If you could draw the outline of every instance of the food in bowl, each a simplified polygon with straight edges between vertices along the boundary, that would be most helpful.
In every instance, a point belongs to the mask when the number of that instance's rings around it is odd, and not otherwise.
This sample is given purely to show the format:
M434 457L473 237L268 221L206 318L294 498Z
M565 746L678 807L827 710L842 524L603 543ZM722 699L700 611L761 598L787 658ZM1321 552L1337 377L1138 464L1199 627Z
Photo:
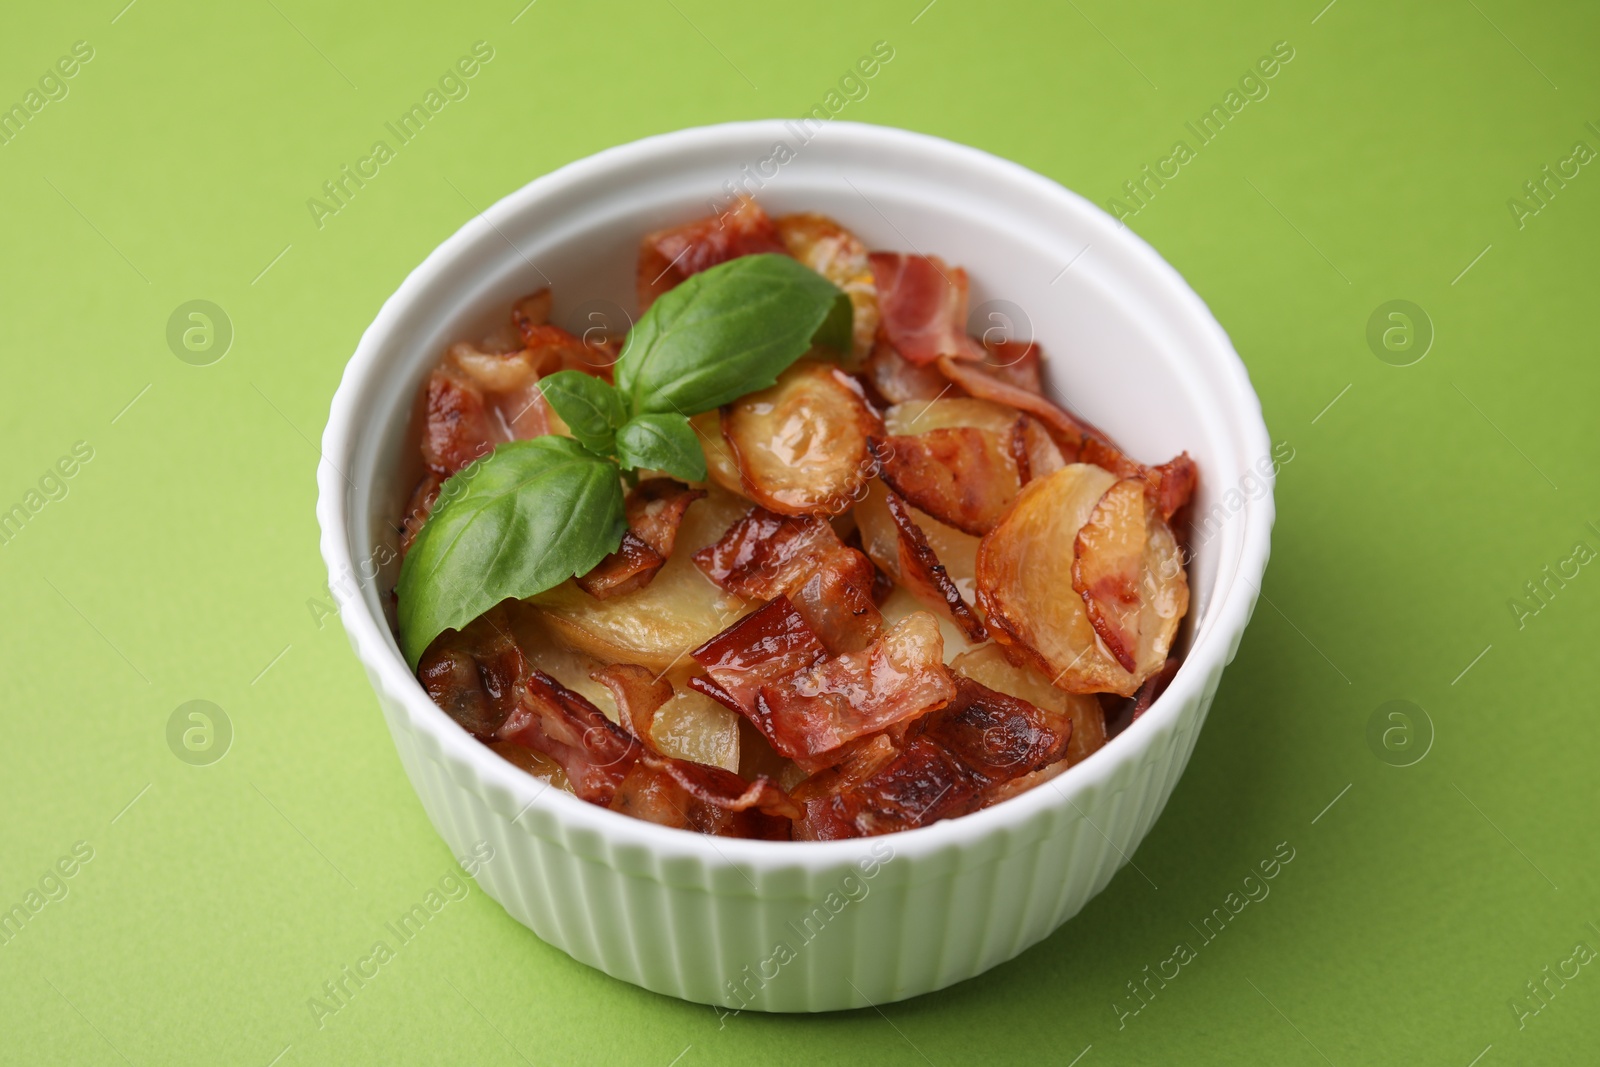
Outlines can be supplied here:
M1149 706L1175 671L1174 645L1190 599L1180 534L1197 472L1187 453L1154 467L1133 460L1103 433L1043 394L1039 345L967 335L967 275L932 255L872 251L835 220L809 213L772 218L747 197L724 213L644 236L636 270L641 317L625 337L572 334L550 323L549 289L517 301L505 325L484 340L453 344L422 386L420 448L425 471L401 520L404 559L395 593L400 644L428 694L451 718L508 761L589 802L660 824L710 834L780 840L827 840L908 830L995 804L1068 771Z

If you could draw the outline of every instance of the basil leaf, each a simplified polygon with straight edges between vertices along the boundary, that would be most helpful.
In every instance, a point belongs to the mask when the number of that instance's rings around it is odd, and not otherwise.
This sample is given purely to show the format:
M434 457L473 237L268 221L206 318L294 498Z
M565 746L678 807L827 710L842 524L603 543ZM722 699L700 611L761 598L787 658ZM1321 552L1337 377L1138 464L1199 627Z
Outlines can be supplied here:
M615 441L616 452L624 470L643 468L663 471L685 481L705 481L707 474L705 459L695 431L684 416L674 413L647 413L635 417L617 431Z
M615 368L617 387L633 413L672 412L689 417L773 384L777 376L818 341L849 351L849 299L840 289L794 259L777 253L740 257L694 275L659 298L632 328Z
M620 396L609 384L598 378L575 370L563 370L541 379L538 385L546 400L567 425L575 439L595 453L607 454L611 451L615 430L628 418Z
M453 476L441 490L442 505L429 516L404 560L396 589L401 646L413 671L428 645L445 629L459 629L504 599L528 597L588 571L620 544L625 524L622 493L616 465L585 451L576 441L554 435L501 444L487 457Z

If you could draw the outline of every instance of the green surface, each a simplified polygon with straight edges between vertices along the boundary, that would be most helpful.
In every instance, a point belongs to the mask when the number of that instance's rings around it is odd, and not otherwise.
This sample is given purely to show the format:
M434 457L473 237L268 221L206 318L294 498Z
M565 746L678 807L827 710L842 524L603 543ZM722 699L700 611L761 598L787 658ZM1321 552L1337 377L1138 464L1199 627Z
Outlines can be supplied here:
M21 903L59 857L74 874L0 951L0 1060L18 1063L580 1063L949 1064L1005 1061L1447 1065L1593 1063L1600 1026L1600 975L1577 942L1600 948L1594 702L1600 569L1576 562L1600 547L1594 332L1600 172L1585 164L1540 207L1522 185L1600 141L1600 12L1576 2L1533 12L1502 0L1240 4L717 3L681 0L617 7L552 0L336 9L299 0L216 5L109 0L92 5L8 5L0 38L0 101L19 100L80 39L94 55L0 152L6 266L0 300L5 376L0 502L43 505L0 549L6 713L0 780L0 906ZM313 513L315 446L345 360L382 301L434 246L494 199L565 162L643 135L727 119L802 114L881 39L895 55L842 117L929 131L1018 160L1103 203L1186 139L1193 155L1130 221L1206 298L1250 367L1275 440L1290 443L1266 594L1173 800L1130 866L1064 930L986 977L904 1004L823 1018L728 1018L607 979L542 944L472 886L320 1029L307 1002L453 868L407 784L364 678L324 600ZM443 111L320 229L306 203L481 39L494 56ZM1393 367L1368 349L1368 317L1396 298L1425 308L1437 335L1421 363ZM195 298L221 305L235 332L225 359L194 367L168 349L168 316ZM168 718L191 699L219 704L233 727L225 759L192 767L168 748ZM1185 130L1281 40L1294 55L1209 145ZM1390 699L1424 707L1437 734L1419 763L1369 743L1369 719ZM1283 841L1295 858L1209 943L1194 929ZM1194 955L1136 1016L1129 987L1184 942ZM93 457L60 483L46 475L79 441ZM1550 981L1538 1015L1525 984L1565 966L1578 977Z

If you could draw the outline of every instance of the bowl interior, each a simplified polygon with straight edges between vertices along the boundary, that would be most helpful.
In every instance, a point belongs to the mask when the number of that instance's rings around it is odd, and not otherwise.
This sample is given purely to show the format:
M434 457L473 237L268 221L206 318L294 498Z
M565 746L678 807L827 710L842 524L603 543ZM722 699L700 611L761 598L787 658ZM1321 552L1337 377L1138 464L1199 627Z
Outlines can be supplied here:
M936 254L970 273L973 332L997 327L1044 345L1049 386L1056 398L1108 432L1137 459L1154 464L1187 449L1202 471L1195 515L1234 514L1235 490L1258 491L1236 427L1238 400L1196 340L1175 274L1163 278L1137 253L1149 251L1092 207L1073 212L1040 200L1036 175L1000 163L1019 190L995 179L993 158L933 158L955 147L925 138L885 145L890 130L828 126L803 143L793 124L754 123L710 128L725 135L673 149L643 141L611 166L593 167L621 149L584 162L598 173L542 195L512 194L435 253L396 297L394 324L381 336L381 375L370 377L353 462L344 473L356 487L349 527L353 559L382 563L375 583L364 583L370 606L393 622L387 593L396 578L396 522L420 473L414 417L420 385L448 343L482 336L503 322L513 299L547 285L554 291L554 321L570 329L626 329L637 312L633 271L641 235L706 214L727 203L730 181L750 190L771 215L808 210L833 216L874 248ZM1226 523L1218 535L1201 525L1190 564L1190 634L1205 627L1214 592L1238 553ZM777 163L779 141L793 152L788 162Z

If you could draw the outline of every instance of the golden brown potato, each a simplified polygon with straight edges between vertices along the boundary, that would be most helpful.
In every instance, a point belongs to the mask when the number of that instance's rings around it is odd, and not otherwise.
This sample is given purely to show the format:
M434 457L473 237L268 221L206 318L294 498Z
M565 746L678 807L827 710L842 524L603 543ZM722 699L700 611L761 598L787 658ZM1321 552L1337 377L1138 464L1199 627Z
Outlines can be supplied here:
M739 716L707 696L686 687L677 688L672 698L657 711L651 726L651 735L657 749L664 755L719 767L737 772L740 764Z
M1072 592L1075 553L1066 550L1117 478L1102 468L1076 463L1025 487L1005 517L981 543L977 563L978 604L985 610L990 633L1017 659L1029 662L1050 677L1052 684L1069 692L1109 692L1131 696L1143 681L1162 667L1188 603L1188 589L1175 538L1155 508L1143 510L1147 531L1139 583L1139 631L1134 671L1125 670L1097 635L1082 597Z
M722 410L721 426L739 468L741 491L765 507L780 514L832 516L843 512L854 504L876 469L867 438L882 431L881 421L867 403L856 381L831 363L803 359L786 370L772 387L743 398Z
M884 412L885 432L892 435L916 435L943 428L968 427L989 431L1001 437L1007 437L1020 416L1018 411L1005 405L986 400L947 394L933 401L915 400L895 404Z
M811 213L800 213L780 217L774 221L780 238L791 255L843 290L851 300L853 313L852 353L842 353L854 368L870 351L878 328L879 318L876 289L866 247L856 236L827 216Z
M748 503L721 491L712 491L706 498L693 503L686 512L671 556L648 587L600 602L569 581L530 599L541 620L561 642L604 663L635 663L659 672L687 662L686 651L704 643L732 623L748 607L744 600L718 589L693 563L692 553L715 541L748 510ZM569 686L589 696L582 686ZM676 686L681 679L668 675Z

